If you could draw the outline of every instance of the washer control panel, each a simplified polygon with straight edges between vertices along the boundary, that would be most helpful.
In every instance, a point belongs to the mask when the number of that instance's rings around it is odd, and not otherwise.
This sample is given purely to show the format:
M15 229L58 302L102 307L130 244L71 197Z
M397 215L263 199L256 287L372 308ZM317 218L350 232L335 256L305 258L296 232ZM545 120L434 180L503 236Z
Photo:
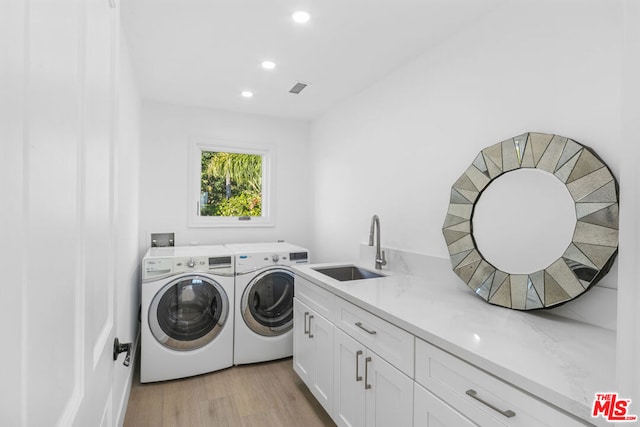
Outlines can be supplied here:
M297 264L308 263L308 252L274 252L272 253L240 253L236 254L236 272L243 272L273 265L293 265Z

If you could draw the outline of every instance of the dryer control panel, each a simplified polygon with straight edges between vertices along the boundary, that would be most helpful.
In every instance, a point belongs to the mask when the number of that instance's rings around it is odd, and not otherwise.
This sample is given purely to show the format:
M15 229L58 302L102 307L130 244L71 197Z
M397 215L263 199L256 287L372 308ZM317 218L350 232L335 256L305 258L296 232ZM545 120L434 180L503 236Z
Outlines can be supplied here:
M174 258L174 273L180 273L192 271L197 271L217 273L226 272L228 271L233 272L233 260L231 256L209 257L203 256L205 257L196 257Z
M154 258L150 259L145 259L143 266L143 281L151 280L156 278L165 277L171 274L173 270L173 265L174 263L172 258Z
M196 256L192 257L156 258L145 259L143 266L143 280L145 282L170 276L190 272L201 272L216 275L232 276L234 273L234 264L232 256Z

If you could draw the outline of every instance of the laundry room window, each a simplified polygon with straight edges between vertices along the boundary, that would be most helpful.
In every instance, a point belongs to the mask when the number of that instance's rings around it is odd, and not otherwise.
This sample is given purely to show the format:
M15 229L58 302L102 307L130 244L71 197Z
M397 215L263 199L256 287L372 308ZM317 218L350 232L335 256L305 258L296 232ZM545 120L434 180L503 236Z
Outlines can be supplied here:
M269 226L273 225L270 209L272 195L270 173L274 160L273 147L253 147L236 143L209 141L198 139L191 142L191 160L189 215L189 225L195 227L234 227Z

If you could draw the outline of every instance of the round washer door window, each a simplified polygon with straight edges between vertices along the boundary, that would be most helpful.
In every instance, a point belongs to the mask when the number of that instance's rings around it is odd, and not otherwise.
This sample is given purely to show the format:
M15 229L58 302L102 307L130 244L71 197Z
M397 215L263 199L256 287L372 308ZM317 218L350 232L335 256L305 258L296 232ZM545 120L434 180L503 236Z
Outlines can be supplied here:
M271 269L264 272L253 279L244 291L241 303L241 311L244 321L251 330L261 335L268 336L280 335L290 330L293 325L294 276L290 271L283 269Z
M163 345L175 350L191 350L199 348L214 340L221 331L228 316L229 304L227 295L223 288L215 281L210 278L197 275L193 275L178 278L169 283L154 297L149 310L149 322L151 331L155 338Z

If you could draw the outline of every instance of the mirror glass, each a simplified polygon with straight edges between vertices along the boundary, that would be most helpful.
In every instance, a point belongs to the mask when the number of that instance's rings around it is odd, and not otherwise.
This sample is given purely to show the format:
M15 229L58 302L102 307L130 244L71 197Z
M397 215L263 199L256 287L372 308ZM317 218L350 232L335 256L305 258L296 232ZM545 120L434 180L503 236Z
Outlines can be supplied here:
M479 297L491 304L519 310L534 310L557 306L580 296L608 273L618 252L618 185L610 170L593 150L563 136L532 132L513 137L483 149L451 187L450 201L442 230L454 273Z
M570 194L565 185L550 173L537 169L518 169L502 175L489 184L476 202L473 217L473 233L478 250L487 261L503 271L512 274L527 274L543 269L561 257L571 242L576 222L575 206Z

